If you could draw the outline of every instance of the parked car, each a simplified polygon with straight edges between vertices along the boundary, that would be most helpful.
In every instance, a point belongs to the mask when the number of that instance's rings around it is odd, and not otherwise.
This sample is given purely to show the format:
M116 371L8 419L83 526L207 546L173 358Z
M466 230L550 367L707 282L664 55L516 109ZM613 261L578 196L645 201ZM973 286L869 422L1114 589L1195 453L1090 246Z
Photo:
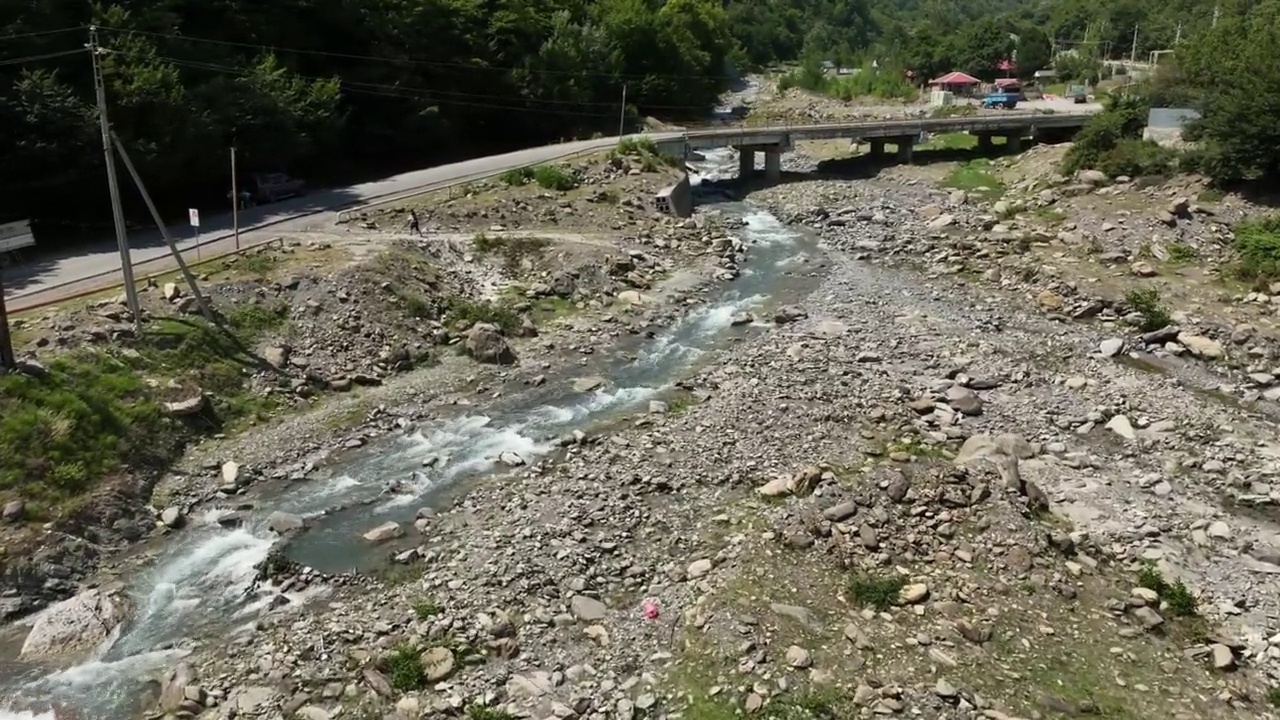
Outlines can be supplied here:
M1076 104L1085 104L1088 100L1088 95L1085 86L1079 85L1069 87L1065 95Z
M302 180L291 177L284 173L262 173L254 175L254 182L253 197L259 203L270 203L293 197L302 196L305 192L305 185Z

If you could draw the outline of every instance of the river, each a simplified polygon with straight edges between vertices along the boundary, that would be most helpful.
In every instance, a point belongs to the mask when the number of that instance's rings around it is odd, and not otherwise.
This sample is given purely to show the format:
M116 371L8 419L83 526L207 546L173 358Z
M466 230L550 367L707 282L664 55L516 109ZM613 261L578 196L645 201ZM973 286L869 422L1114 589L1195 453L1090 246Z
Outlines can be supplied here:
M387 548L362 541L361 534L388 520L410 525L420 507L431 506L481 475L510 468L498 458L508 452L528 463L556 451L558 436L622 418L671 390L675 382L736 336L759 331L760 321L744 326L730 322L745 310L767 318L769 307L794 299L812 279L787 272L787 265L816 253L815 244L767 213L708 189L713 181L736 172L736 154L729 150L712 152L692 168L698 202L745 221L739 235L747 246L747 258L737 279L714 287L701 305L624 357L621 352L597 371L608 383L589 392L574 392L571 378L556 378L540 387L380 442L347 457L316 479L295 485L249 512L238 527L224 527L217 521L231 510L210 509L191 518L190 527L175 536L151 565L129 581L128 589L137 609L112 643L85 663L57 671L0 657L0 720L48 720L50 699L78 709L94 720L120 720L138 716L143 683L164 674L196 643L229 636L252 623L279 593L270 588L251 588L256 564L265 558L275 538L266 525L271 512L282 511L309 518L309 529L288 545L290 558L323 572L368 570L386 562ZM295 609L324 589L286 593Z

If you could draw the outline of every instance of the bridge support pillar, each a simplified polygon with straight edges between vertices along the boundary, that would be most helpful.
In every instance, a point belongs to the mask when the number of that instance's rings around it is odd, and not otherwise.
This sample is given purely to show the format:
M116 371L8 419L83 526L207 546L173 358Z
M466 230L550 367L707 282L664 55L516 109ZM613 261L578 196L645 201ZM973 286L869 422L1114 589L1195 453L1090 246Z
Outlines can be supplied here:
M900 137L895 140L897 147L897 158L899 162L908 164L912 162L913 158L913 148L915 136Z
M781 149L769 149L765 151L765 165L764 169L766 182L775 183L779 181L781 174Z
M994 148L993 137L988 134L979 134L977 137L979 151L984 154L991 153Z
M878 163L882 161L885 153L885 141L882 139L873 139L869 141L870 149L870 156L873 162Z
M1015 133L1006 135L1006 147L1009 152L1018 153L1022 151L1022 137L1020 133Z
M740 180L747 180L751 179L755 172L755 149L751 147L739 147L739 167L738 176Z

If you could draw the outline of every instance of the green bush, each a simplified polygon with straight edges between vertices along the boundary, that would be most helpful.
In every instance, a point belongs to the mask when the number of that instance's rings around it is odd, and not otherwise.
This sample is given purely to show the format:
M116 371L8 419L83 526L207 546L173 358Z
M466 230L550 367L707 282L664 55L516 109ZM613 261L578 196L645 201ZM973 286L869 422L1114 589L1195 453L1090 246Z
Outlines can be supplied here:
M549 165L542 165L533 169L533 179L541 188L563 192L574 189L578 186L578 181L572 174L558 167Z
M616 153L622 155L658 155L658 150L656 144L651 138L644 136L628 136L619 140L616 149Z
M420 657L419 651L413 646L407 643L402 643L386 658L386 667L392 687L403 692L409 692L423 688L426 684L426 675Z
M1147 176L1168 176L1178 169L1179 154L1175 151L1148 140L1125 138L1118 141L1115 146L1099 155L1095 168L1114 178L1123 175L1134 177Z
M865 574L859 574L849 579L848 590L850 598L854 603L880 610L886 610L897 603L900 591L905 587L906 583L905 579L899 575L881 576L873 576Z
M858 69L856 73L848 75L828 76L819 64L809 61L798 69L784 75L778 81L778 91L797 88L847 101L862 97L872 97L886 99L915 99L920 93L898 69L872 67L869 63Z
M1159 291L1154 288L1130 291L1126 296L1126 300L1130 307L1142 317L1140 329L1145 332L1151 332L1165 328L1172 324L1172 320L1166 309L1161 305Z
M1263 219L1250 221L1239 224L1235 229L1234 245L1237 255L1237 259L1233 268L1233 273L1238 279L1256 284L1260 287L1280 279L1280 215L1274 215Z
M534 179L534 169L530 167L523 167L521 168L515 168L505 171L498 176L499 181L511 187L517 187L526 185Z
M0 375L0 494L18 493L26 498L46 502L58 502L89 489L91 484L125 466L163 465L176 458L178 425L165 417L145 382L127 367L105 355L87 353L57 358L49 363L47 376L38 378L20 374Z
M1071 147L1064 158L1063 169L1067 175L1082 169L1100 169L1104 158L1117 149L1124 140L1140 140L1150 107L1144 99L1134 96L1119 96L1113 98L1104 110L1089 118L1077 134ZM1111 158L1117 163L1125 159L1125 152L1141 154L1141 150L1131 149Z
M474 301L463 298L454 298L447 304L446 319L450 325L465 325L469 326L478 323L488 323L496 325L509 335L513 335L517 333L521 325L520 317L510 308L486 301Z
M1198 613L1198 602L1194 596L1181 580L1177 580L1173 583L1169 583L1155 565L1151 563L1144 563L1138 574L1138 582L1139 586L1155 592L1165 604L1173 615L1180 617L1195 617Z

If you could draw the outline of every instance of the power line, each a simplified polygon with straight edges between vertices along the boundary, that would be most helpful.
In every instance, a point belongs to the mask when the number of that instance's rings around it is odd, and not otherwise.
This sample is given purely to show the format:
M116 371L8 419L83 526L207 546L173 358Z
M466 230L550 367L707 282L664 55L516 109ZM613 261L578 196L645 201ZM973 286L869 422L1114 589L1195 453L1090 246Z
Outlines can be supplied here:
M0 42L10 40L37 37L86 30L87 26L80 26L64 28L53 30L37 31L0 36Z
M375 90L393 92L421 93L431 97L442 96L438 98L441 102L452 102L451 98L459 98L458 102L475 100L481 103L499 103L504 101L566 106L614 108L618 106L617 102L585 101L543 98L514 98L509 96L477 94L451 90L441 90L402 85L350 80L338 77L344 88L353 89L361 88ZM246 75L252 74L245 69L200 61L187 60L158 55L157 58L182 66ZM663 105L646 105L647 109L686 110L701 109L691 106ZM294 73L296 77L316 81L327 81L335 78L302 75Z
M525 112L532 112L563 116L591 117L596 118L613 117L613 113L595 113L574 111L568 109L541 107L512 104L502 104L447 98L433 97L436 91L401 86L383 85L343 80L339 78L344 91L358 94L403 99L417 99L437 104ZM220 72L249 78L253 73L244 69L198 62L178 60L161 56L157 56L177 65L215 72ZM328 81L334 78L324 78L301 75L295 75L299 78L316 81ZM511 102L516 103L523 100L511 97Z
M0 66L12 65L38 61L79 54L86 52L86 48L77 48L79 49L23 57L10 59L0 60Z
M500 72L527 72L540 75L581 76L640 79L649 78L696 80L727 79L726 75L701 75L635 74L564 70L539 69L524 67L488 66L454 62L421 60L409 58L390 58L348 53L292 48L205 38L189 35L161 33L132 29L103 27L99 30L175 40L207 43L235 47L368 61L442 68Z

